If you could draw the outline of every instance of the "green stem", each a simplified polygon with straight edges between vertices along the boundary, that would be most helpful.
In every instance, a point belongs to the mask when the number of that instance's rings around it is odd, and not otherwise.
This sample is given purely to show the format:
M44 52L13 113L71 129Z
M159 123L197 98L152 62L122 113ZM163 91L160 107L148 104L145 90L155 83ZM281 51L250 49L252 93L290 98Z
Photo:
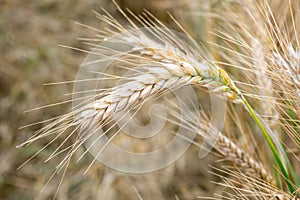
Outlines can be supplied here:
M246 99L243 95L240 95L240 99L241 98L249 113L253 119L256 123L263 134L267 143L270 148L272 152L281 171L281 172L285 179L289 189L289 190L292 195L295 191L295 190L291 182L288 172L285 167L279 155L277 150L272 141L265 127L252 108ZM291 174L294 174L294 171L292 167L290 166L288 166L288 167L291 172ZM284 155L286 161L288 159L287 156L284 151L283 152L281 151ZM295 180L295 184L298 185L298 182L296 178L294 177L293 177ZM283 150L283 148L279 148L281 149ZM288 164L289 165L290 165L289 161Z

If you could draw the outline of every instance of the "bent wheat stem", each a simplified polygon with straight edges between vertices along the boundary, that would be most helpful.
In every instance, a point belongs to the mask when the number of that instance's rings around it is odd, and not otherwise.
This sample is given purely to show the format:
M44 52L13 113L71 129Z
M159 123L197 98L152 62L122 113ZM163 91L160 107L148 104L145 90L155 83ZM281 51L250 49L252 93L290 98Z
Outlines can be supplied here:
M259 118L257 114L253 109L245 98L245 97L241 96L242 99L246 108L259 128L263 134L265 138L265 139L269 146L272 152L281 171L284 177L289 189L292 195L293 193L294 195L295 189L293 185L292 186L292 181L286 168L285 169L285 165L287 165L288 169L291 174L297 188L299 185L298 180L286 154L282 146L276 137L271 137L273 136L271 131L268 131L268 130L265 124L263 124L263 121ZM284 158L285 164L280 157L279 152L281 153L281 154Z

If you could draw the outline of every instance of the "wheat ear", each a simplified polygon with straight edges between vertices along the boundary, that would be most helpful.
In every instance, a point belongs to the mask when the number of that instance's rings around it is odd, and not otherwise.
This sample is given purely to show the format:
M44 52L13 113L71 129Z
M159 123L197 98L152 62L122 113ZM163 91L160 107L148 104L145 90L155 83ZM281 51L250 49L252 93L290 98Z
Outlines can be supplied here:
M147 33L140 31L132 21L120 10L129 21L132 27L126 28L121 25L112 17L98 14L98 18L112 25L117 31L111 31L107 33L102 33L102 38L106 38L113 33L118 36L114 39L121 44L128 44L133 48L118 59L124 62L129 62L138 68L133 70L147 70L134 77L129 78L127 83L113 87L108 92L98 95L99 99L86 106L80 115L76 120L76 124L84 124L91 119L95 119L96 121L100 122L115 113L133 105L167 89L171 89L177 87L188 84L193 84L203 87L207 87L215 92L224 92L232 101L240 102L240 92L225 71L199 54L201 48L197 46L198 52L172 32L164 28L159 22L152 18L150 14L136 19L144 26ZM115 49L102 48L101 55L107 57L116 54L123 54ZM147 66L140 67L138 63L147 63ZM152 25L152 27L147 27L147 25Z
M195 113L191 113L188 119L184 119L184 126L191 130L198 130L198 133L202 138L209 137L216 140L215 146L212 147L218 152L222 159L227 160L233 163L239 171L246 175L248 175L254 178L261 180L270 187L275 187L276 185L275 181L273 177L261 162L254 158L249 154L247 153L232 140L225 135L221 131L216 138L212 135L209 135L209 126L210 122L209 118L204 111L200 111L200 124L195 124L196 120L194 119L199 117L199 115ZM180 119L180 114L173 110L177 109L170 109L171 114L178 119ZM176 105L172 104L174 107L178 107ZM171 121L175 124L177 122Z
M135 66L126 68L136 74L129 77L119 77L120 80L125 80L126 82L105 90L100 93L89 97L92 102L85 105L81 105L71 112L56 119L50 124L38 132L32 137L20 146L30 143L46 136L57 134L55 138L45 146L45 148L66 131L61 127L69 127L75 125L76 129L81 128L86 130L85 134L81 135L76 142L66 149L61 149L66 142L66 140L52 153L49 159L69 149L67 157L59 164L60 168L90 136L94 134L96 130L90 129L92 124L100 128L105 124L105 120L109 120L113 114L142 102L146 100L150 97L187 84L192 84L203 87L207 87L216 92L224 92L231 100L240 102L240 92L224 70L203 56L201 52L201 48L195 44L192 48L186 41L180 38L175 34L164 27L150 15L145 14L146 20L143 17L137 18L144 27L144 32L137 28L137 26L125 15L132 26L125 28L109 15L101 15L97 14L97 17L113 26L117 30L110 29L106 31L98 31L102 34L96 35L107 41L110 39L117 44L125 44L131 48L125 54L117 48L114 49L89 43L93 48L97 47L97 51L84 51L86 52L110 59L115 59L127 66ZM190 43L196 43L190 39ZM120 64L118 67L123 68ZM118 55L117 59L114 55Z
M273 186L277 185L276 184L275 181L273 177L266 169L262 163L256 160L239 147L231 140L227 137L224 135L220 133L217 141L217 145L215 149L217 149L220 154L226 159L232 161L237 167L239 169L245 174L260 178L260 179Z

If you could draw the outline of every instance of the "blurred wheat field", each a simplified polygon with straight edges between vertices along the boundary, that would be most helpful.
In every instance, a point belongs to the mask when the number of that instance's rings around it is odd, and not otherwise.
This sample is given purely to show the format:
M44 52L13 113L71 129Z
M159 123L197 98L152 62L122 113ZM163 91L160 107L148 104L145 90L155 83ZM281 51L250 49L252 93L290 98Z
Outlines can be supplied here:
M86 54L75 50L57 47L61 44L83 49L87 47L76 38L94 38L94 32L75 24L74 21L89 25L101 30L108 25L97 19L92 10L102 13L101 6L122 23L127 23L111 0L71 1L49 0L34 1L2 0L0 4L0 49L1 53L0 66L1 75L0 84L1 89L0 130L0 199L52 199L56 194L56 199L209 199L295 199L300 189L295 187L296 193L291 195L285 182L281 179L272 155L256 124L242 106L229 102L225 124L222 132L240 148L249 154L249 158L243 154L242 158L251 163L257 160L262 164L277 182L277 186L264 185L259 178L249 176L240 165L238 156L237 162L223 158L233 152L226 153L216 150L203 159L198 158L199 148L196 144L201 144L201 136L197 136L194 144L174 164L157 171L139 175L119 172L96 162L84 176L88 164L94 159L88 154L78 162L71 160L63 182L60 175L54 177L41 192L63 155L58 156L45 163L44 162L66 137L61 137L20 169L16 169L31 156L44 147L51 140L46 138L35 141L27 147L16 149L16 146L30 138L36 130L42 128L45 124L40 124L23 129L19 127L65 114L71 109L71 105L65 104L25 113L29 109L70 99L65 94L72 93L72 84L43 86L47 83L74 80L78 69ZM282 1L278 0L264 1L247 0L243 1L219 0L175 1L167 0L139 1L121 0L116 3L124 9L128 8L137 15L147 9L169 28L180 31L180 29L168 14L169 11L179 23L191 34L194 39L205 47L215 61L226 71L256 110L283 144L298 179L300 175L299 138L300 92L300 57L299 35L300 5L299 1ZM207 94L203 90L196 93L202 100ZM78 157L85 151L82 147L74 156ZM274 16L274 20L267 13L269 7ZM210 106L208 101L201 102L203 107ZM143 143L137 143L137 149L143 149ZM67 145L77 141L72 136ZM222 145L230 143L224 138ZM163 136L159 139L163 142L167 139ZM292 69L288 74L286 69ZM141 119L148 117L141 115Z

